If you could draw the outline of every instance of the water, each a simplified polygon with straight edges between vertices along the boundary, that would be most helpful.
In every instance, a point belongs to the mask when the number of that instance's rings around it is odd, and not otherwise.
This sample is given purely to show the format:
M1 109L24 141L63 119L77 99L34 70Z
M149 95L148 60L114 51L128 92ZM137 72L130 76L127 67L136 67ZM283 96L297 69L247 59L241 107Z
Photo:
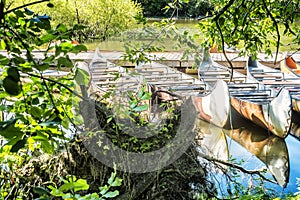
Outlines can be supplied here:
M124 51L124 42L129 40L125 40L127 39L122 36L127 33L120 33L120 36L115 36L112 38L110 38L106 41L95 41L83 43L88 47L89 50L94 50L98 47L101 51L102 50ZM202 33L201 32L197 25L200 22L197 20L190 20L186 19L188 20L177 20L175 25L181 33L182 32L187 31L192 35L198 34L200 36L199 40L201 40ZM169 51L185 50L185 46L179 49L174 47L175 43L177 43L173 40L169 39L163 39L165 40L159 42L160 45L165 46L164 50ZM298 47L295 43L294 45L284 45L280 47L280 51L289 51L293 50ZM290 37L287 35L283 35L282 38L281 38L284 44L288 44L292 42ZM158 22L160 20L156 19L158 20L148 20L148 25L150 25L154 22ZM140 32L140 27L137 28L129 31L133 32ZM276 47L272 45L271 44L272 51L276 52ZM280 30L284 29L284 25L280 26ZM144 42L149 42L149 40L144 40ZM240 44L241 48L243 44Z
M290 134L287 138L283 139L273 135L267 131L258 127L250 122L246 121L241 122L240 127L235 127L231 130L223 129L214 126L200 120L197 126L198 128L198 140L200 137L198 144L199 152L204 153L211 157L222 160L231 160L230 162L240 166L247 170L265 170L264 176L276 183L272 183L265 181L264 184L265 188L275 190L278 196L298 192L296 182L296 178L300 178L300 152L299 150L300 140ZM214 182L218 189L220 196L228 196L228 188L233 189L231 180L223 174L220 170L216 170L216 166L207 166L213 169L209 179ZM253 186L259 186L260 181L255 180L256 175L251 178L251 176L243 173L232 174L238 182L242 184L244 188L249 188ZM205 159L199 158L200 162L205 163ZM230 168L226 167L227 171Z

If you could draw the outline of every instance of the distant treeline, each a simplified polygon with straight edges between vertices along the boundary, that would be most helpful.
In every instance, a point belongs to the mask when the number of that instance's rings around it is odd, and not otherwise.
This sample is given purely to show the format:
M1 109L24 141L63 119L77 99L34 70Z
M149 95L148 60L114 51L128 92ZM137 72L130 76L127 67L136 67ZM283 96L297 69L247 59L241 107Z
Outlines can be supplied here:
M209 2L211 1L205 0L189 0L187 4L183 1L179 1L179 0L172 4L172 0L135 0L142 5L143 9L143 13L145 17L169 17L174 13L173 17L196 18L200 16L206 15L207 13L211 13L213 9L213 4ZM167 6L171 7L169 8L171 9L166 9Z

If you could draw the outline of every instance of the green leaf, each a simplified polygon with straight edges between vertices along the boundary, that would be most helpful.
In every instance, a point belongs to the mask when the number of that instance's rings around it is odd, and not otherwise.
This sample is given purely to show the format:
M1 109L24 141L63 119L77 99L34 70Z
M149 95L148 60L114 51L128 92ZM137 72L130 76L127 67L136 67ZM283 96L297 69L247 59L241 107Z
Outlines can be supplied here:
M60 46L62 51L64 52L68 52L72 50L74 46L72 46L74 45L69 42L64 42L59 45Z
M144 95L139 99L144 100L150 100L152 96L153 95L149 92L145 92Z
M3 86L6 92L11 95L15 96L19 94L20 94L21 90L21 85L20 87L19 82L15 81L13 77L8 76L4 78L3 82Z
M49 192L46 188L38 186L34 188L33 187L33 192L40 195L46 194L50 193Z
M48 139L49 139L47 135L43 134L42 132L38 132L36 136L32 136L31 138L36 141L48 141Z
M45 35L44 35L40 38L43 43L46 43L51 41L55 39L56 37L52 34L47 34Z
M131 100L130 107L131 109L135 108L137 106L138 102L137 100L133 100L132 102Z
M108 179L108 183L110 186L113 182L115 178L116 174L116 172L112 172L110 178Z
M116 177L114 181L111 185L111 186L116 187L117 186L121 186L122 182L122 179L117 177Z
M19 82L20 80L20 75L18 69L15 67L9 67L7 70L7 75L11 77L9 78L12 78L14 81Z
M37 65L34 67L40 71L44 71L50 68L50 65L47 63L43 64Z
M25 17L24 13L20 10L16 10L15 12L14 10L15 15L19 17Z
M138 99L141 99L144 93L144 88L142 88L138 93Z
M60 48L59 46L55 48L55 55L56 57L60 55L62 53L61 46Z
M54 55L50 55L52 56L47 56L44 60L43 58L43 62L48 63L50 63L54 61L55 57Z
M31 111L31 115L35 118L39 118L37 119L41 118L43 112L41 108L40 110L40 108L36 106L32 106L30 110Z
M78 45L74 46L74 47L72 51L72 53L75 53L76 54L83 51L86 52L87 51L87 47L84 45Z
M148 104L143 104L143 105L135 107L133 110L133 111L137 112L141 112L147 110L148 108Z
M75 182L74 186L75 185L74 191L76 192L82 190L88 190L89 188L89 184L87 184L87 181L83 179L79 179Z
M48 186L49 190L50 188L51 190L50 194L54 196L59 197L66 195L65 193L64 193L60 190L52 186Z
M82 69L78 68L77 67L75 74L75 80L78 85L83 85L87 86L89 83L90 79L89 72L86 71Z
M109 189L110 188L106 185L105 185L101 187L99 187L100 193L102 195L104 195Z
M87 190L89 189L89 185L88 185L86 180L82 179L79 179L75 182L71 182L63 184L59 189L59 190L63 192L68 191L74 190L76 192L82 190Z
M27 138L25 138L23 139L18 141L12 146L11 151L12 152L16 152L20 149L24 147L25 147L25 145L27 142Z
M0 123L0 136L1 134L4 138L9 140L21 134L20 128L16 127L15 126L16 121L20 118L14 118L9 120L1 122Z
M50 8L53 8L54 6L54 4L50 3L49 3L46 5Z
M63 33L64 33L68 30L67 29L63 24L59 24L56 28L57 30Z
M2 55L0 55L0 64L4 66L9 64L10 63L10 59Z
M54 146L47 140L42 140L44 141L39 141L41 142L41 146L44 152L47 153L52 154L54 151Z
M104 194L103 197L108 198L113 198L119 195L119 191L115 190L116 191L110 191Z
M4 50L5 50L7 45L6 44L5 40L3 39L2 38L0 45L1 49Z
M65 57L60 57L58 60L58 66L56 66L60 69L62 67L72 68L73 67L73 63L72 62L69 58Z

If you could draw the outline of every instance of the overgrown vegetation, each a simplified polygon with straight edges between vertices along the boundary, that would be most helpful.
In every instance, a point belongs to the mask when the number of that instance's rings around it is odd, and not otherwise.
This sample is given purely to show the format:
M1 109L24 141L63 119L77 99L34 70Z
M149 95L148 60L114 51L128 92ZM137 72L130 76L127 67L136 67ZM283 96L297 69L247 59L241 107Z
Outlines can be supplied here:
M90 0L79 1L73 0L52 0L51 2L53 6L50 7L43 4L28 6L28 8L38 13L44 13L52 17L51 23L54 27L60 24L64 24L68 29L76 25L84 25L85 28L73 33L73 38L80 42L97 39L98 40L104 40L110 36L114 35L130 28L135 27L136 21L134 17L141 14L141 7L137 4L130 0L96 0L98 1ZM33 2L29 0L25 1L16 1L7 1L6 7L14 7L22 5L24 3L29 3Z
M1 112L0 133L1 137L0 160L0 199L105 199L109 198L128 199L197 199L218 198L217 188L207 177L213 174L201 165L198 159L199 154L192 145L188 147L186 152L175 162L159 170L142 174L138 174L118 171L112 167L106 166L91 155L83 144L90 136L95 137L97 146L90 146L98 149L102 147L102 154L107 151L107 146L101 146L102 138L94 134L92 127L83 127L76 124L84 119L86 124L93 125L85 117L76 115L73 111L83 105L93 102L97 111L97 121L102 129L101 134L105 134L115 145L123 148L127 151L141 153L153 151L167 145L170 140L175 137L181 115L176 105L162 104L172 115L152 138L141 139L127 134L135 130L119 124L105 100L112 95L108 93L95 100L80 94L78 89L79 85L87 85L88 72L75 67L74 62L70 57L70 53L77 53L88 50L82 45L74 45L70 42L77 37L76 33L82 33L87 28L80 24L88 21L80 21L66 26L56 21L53 27L50 16L35 11L27 6L15 7L7 1L0 0L0 49L5 51L0 55L0 67L1 77L0 86ZM151 100L151 95L144 86L141 91L128 94L130 100L126 111L131 122L136 124L138 128L144 128L146 134L152 127L140 114L149 107L143 105L142 101ZM230 197L236 197L242 194L244 198L273 198L274 194L267 193L258 186L253 190L249 191L237 182L234 186L234 193ZM132 46L136 49L127 48L127 59L137 63L148 61L145 51L156 50L155 46L150 43L143 46ZM177 37L179 42L186 43L197 52L198 48L193 42L194 38L187 33ZM96 26L101 22L94 22L88 31L102 35L106 28ZM52 9L53 5L45 0L30 3L40 6L42 1ZM41 54L36 54L34 50L47 47ZM231 5L227 3L221 12L225 13ZM112 13L106 13L105 16L112 18L111 14L118 11L113 9ZM163 21L163 25L172 28L168 21ZM230 169L229 173L236 174L236 169ZM208 39L206 45L217 40ZM208 158L204 158L211 162L219 162ZM161 33L152 37L159 38ZM113 29L106 25L107 30ZM86 112L86 117L92 113ZM99 9L104 7L97 4ZM114 9L119 5L113 4ZM172 5L179 5L177 1ZM60 14L68 12L64 10ZM126 17L131 19L132 15ZM169 38L173 36L166 34Z
M206 0L178 0L174 1L164 0L137 0L137 2L141 4L143 8L143 13L145 17L167 17L172 16L172 12L174 17L179 18L197 18L213 11L213 5L210 1Z

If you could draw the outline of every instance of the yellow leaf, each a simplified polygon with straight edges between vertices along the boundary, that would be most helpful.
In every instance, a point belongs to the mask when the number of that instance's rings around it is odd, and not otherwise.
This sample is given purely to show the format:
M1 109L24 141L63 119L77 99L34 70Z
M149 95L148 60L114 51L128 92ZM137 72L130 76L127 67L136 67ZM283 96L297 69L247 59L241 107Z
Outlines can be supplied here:
M32 151L34 151L34 146L35 140L31 137L29 137L27 141L28 143L28 148Z

